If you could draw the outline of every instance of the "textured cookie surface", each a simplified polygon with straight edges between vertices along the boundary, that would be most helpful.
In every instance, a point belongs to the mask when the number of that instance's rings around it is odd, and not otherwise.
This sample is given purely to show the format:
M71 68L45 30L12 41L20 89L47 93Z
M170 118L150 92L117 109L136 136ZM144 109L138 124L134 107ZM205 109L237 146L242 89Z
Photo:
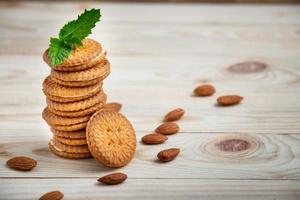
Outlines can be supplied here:
M136 147L136 138L134 129L131 124L126 117L121 114L114 111L98 111L93 115L89 121L86 132L87 132L87 140L89 148L93 156L97 161L106 166L111 167L120 167L124 166L130 162L134 155Z
M46 107L43 111L42 116L45 121L50 125L69 125L78 124L83 122L87 122L90 118L90 116L88 115L80 117L64 117L57 115L53 113L47 108Z
M87 145L87 142L85 138L81 139L73 139L67 138L56 136L54 134L53 138L57 141L63 144L74 146L79 145Z
M53 128L51 128L51 132L52 132L54 136L62 137L66 138L75 139L85 139L86 137L86 133L84 129L83 130L73 131L60 131Z
M83 98L90 95L91 93L95 93L101 89L102 85L102 83L84 87L68 87L60 85L53 80L49 75L44 81L43 84L43 90L46 96L51 96L63 98L74 98L83 97Z
M66 111L76 111L83 110L101 102L105 102L106 100L106 96L104 92L102 91L97 94L93 96L83 100L74 102L67 103L57 102L53 101L48 98L47 97L46 102L48 106L51 110Z
M64 158L75 159L89 158L93 156L89 153L71 153L65 152L58 148L54 146L52 142L48 142L50 143L48 145L50 150L55 154L59 156Z
M88 62L93 59L97 57L103 50L101 44L94 40L90 39L84 39L82 42L82 46L80 46L74 49L67 59L65 59L63 63L56 66L56 67L60 67L64 66L65 67L72 66L81 65ZM47 56L43 56L45 62L49 65L50 65L49 57ZM49 53L46 53L49 50L47 49L45 53L46 55Z
M110 72L110 64L108 60L103 60L105 61L101 62L93 67L85 70L73 72L64 72L53 70L51 70L51 77L54 77L55 79L59 79L59 80L71 82L76 81L89 81L97 78L101 78L101 80L102 80L108 76Z

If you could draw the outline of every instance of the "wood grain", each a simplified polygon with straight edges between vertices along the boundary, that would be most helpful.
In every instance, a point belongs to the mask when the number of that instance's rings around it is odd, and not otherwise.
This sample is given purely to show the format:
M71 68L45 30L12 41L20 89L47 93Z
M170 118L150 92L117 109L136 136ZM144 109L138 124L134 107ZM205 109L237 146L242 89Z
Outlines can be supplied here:
M123 199L127 200L136 199L145 199L150 200L154 198L159 200L168 199L172 199L176 200L183 199L199 199L208 200L212 199L217 200L229 199L234 200L246 199L265 200L297 200L300 196L300 185L298 181L285 180L283 181L265 181L259 180L255 181L251 180L244 181L240 180L210 180L188 179L157 179L133 179L129 177L123 184L114 186L104 186L96 182L97 178L83 178L77 179L71 178L58 180L54 179L1 179L0 191L2 191L1 200L28 200L37 199L43 194L49 191L56 190L62 191L65 195L65 199L80 200L89 196L88 199L106 199L110 200Z
M154 199L274 199L295 200L300 198L300 104L300 70L300 5L245 5L178 4L142 3L138 4L90 2L0 2L0 163L0 199L36 199L45 192L58 189L64 192L67 199ZM50 36L55 36L62 25L86 8L99 7L104 11L102 21L93 32L92 38L101 41L107 50L112 66L112 72L104 85L109 100L122 103L122 111L130 120L136 129L138 140L144 135L153 131L160 123L165 113L177 107L185 108L186 114L179 122L181 129L180 133L170 137L166 144L155 146L145 146L138 142L138 149L133 161L125 168L114 170L103 167L93 160L70 160L59 158L48 151L47 144L51 136L49 129L40 116L46 102L41 90L42 82L50 70L42 60L42 53L48 45ZM16 155L23 155L35 158L38 162L37 168L27 174L8 169L5 165L6 160ZM96 179L105 174L118 170L127 173L129 178L125 183L115 187L105 187L96 184ZM181 154L173 162L162 164L156 162L156 155L160 150L172 147L181 147ZM240 105L224 108L215 105L217 96L237 93L245 98ZM204 83L212 83L216 88L216 93L213 97L199 98L192 96L193 88ZM233 64L246 61L256 61L264 63L265 67L255 68L242 65L232 68Z

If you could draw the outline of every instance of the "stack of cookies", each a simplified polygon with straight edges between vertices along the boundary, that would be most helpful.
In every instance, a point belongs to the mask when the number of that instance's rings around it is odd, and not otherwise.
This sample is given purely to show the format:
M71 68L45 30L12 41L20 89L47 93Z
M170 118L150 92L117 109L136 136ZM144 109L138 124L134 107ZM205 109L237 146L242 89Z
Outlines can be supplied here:
M106 95L102 89L103 81L110 73L110 64L106 57L106 53L103 47L97 42L91 39L85 39L82 46L74 49L69 57L62 63L52 68L51 73L43 82L43 91L46 96L47 107L43 110L43 117L50 127L53 137L49 143L49 147L51 151L60 156L67 158L84 158L91 157L89 149L87 145L85 129L90 118L95 112L102 109L106 102ZM48 55L48 50L46 50L43 56L44 61L50 66L50 61Z

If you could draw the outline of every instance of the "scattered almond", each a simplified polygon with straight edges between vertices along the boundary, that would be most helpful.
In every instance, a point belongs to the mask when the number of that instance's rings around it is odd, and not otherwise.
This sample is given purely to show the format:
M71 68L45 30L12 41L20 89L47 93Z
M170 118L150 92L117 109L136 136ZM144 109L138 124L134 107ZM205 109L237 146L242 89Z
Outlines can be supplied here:
M212 85L207 84L199 86L194 89L194 95L197 96L210 96L214 94L215 93L215 89Z
M123 173L111 173L113 174L109 174L98 179L98 182L100 182L107 185L112 185L119 184L123 182L127 179L127 175Z
M178 132L180 128L179 127L176 123L172 122L166 122L162 124L156 128L155 132L158 133L166 135L169 135L174 134Z
M163 162L167 162L172 160L176 158L180 152L180 149L178 148L171 148L169 149L168 149L161 151L157 154L157 158L161 161Z
M236 95L225 95L227 96L222 96L217 99L218 104L222 106L227 106L234 105L240 103L241 100L242 102L243 98L243 97Z
M53 191L46 193L39 198L39 200L59 200L63 199L64 196L63 193L62 193L59 191Z
M118 112L121 110L122 106L122 104L115 102L110 102L112 103L107 103L103 108L103 109L110 110Z
M24 171L29 171L36 167L37 163L34 159L27 157L23 156L19 156L17 157L16 157L9 159L6 163L9 167L17 170Z
M175 109L171 111L165 115L164 120L166 122L179 120L184 114L186 112L182 109L180 108L176 108L178 109Z
M142 137L142 142L145 144L160 144L165 142L168 138L167 136L161 134L155 133L151 133L153 134L149 134Z

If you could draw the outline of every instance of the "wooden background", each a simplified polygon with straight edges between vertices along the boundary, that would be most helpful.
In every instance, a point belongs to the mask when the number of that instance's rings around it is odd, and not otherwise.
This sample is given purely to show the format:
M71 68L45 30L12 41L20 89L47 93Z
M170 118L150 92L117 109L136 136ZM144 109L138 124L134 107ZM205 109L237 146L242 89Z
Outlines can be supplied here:
M79 200L86 199L229 199L300 200L300 21L300 7L287 5L248 5L172 4L78 3L0 2L0 164L0 200L23 200L36 199L44 193L53 190L61 190L65 195L65 199ZM42 60L42 53L48 45L50 36L57 35L59 28L67 21L73 18L85 8L98 7L102 9L103 17L91 37L102 42L108 51L112 66L112 73L105 83L105 88L110 101L117 101L123 104L123 112L135 126L138 140L145 134L151 132L161 121L163 115L172 108L181 107L186 110L186 115L180 122L181 132L169 138L167 143L157 146L144 146L138 142L138 149L134 159L128 166L116 170L104 168L93 160L68 160L57 157L48 151L47 144L51 136L49 129L40 116L45 104L45 100L41 90L41 83L50 70ZM32 172L18 172L7 168L5 164L6 160L17 155L24 155L32 157L38 161L38 166ZM127 173L129 177L125 184L109 187L96 184L98 177L113 171L121 171ZM172 162L164 164L155 163L156 152L169 147L181 147L181 155ZM215 106L215 101L218 96L227 94L240 94L246 99L238 106L224 108ZM225 151L216 145L220 141L233 138L249 142L251 147L243 151ZM214 84L218 91L213 97L203 98L192 97L192 91L197 84L208 83ZM266 68L258 68L231 70L227 67L234 63L254 60L268 64Z

